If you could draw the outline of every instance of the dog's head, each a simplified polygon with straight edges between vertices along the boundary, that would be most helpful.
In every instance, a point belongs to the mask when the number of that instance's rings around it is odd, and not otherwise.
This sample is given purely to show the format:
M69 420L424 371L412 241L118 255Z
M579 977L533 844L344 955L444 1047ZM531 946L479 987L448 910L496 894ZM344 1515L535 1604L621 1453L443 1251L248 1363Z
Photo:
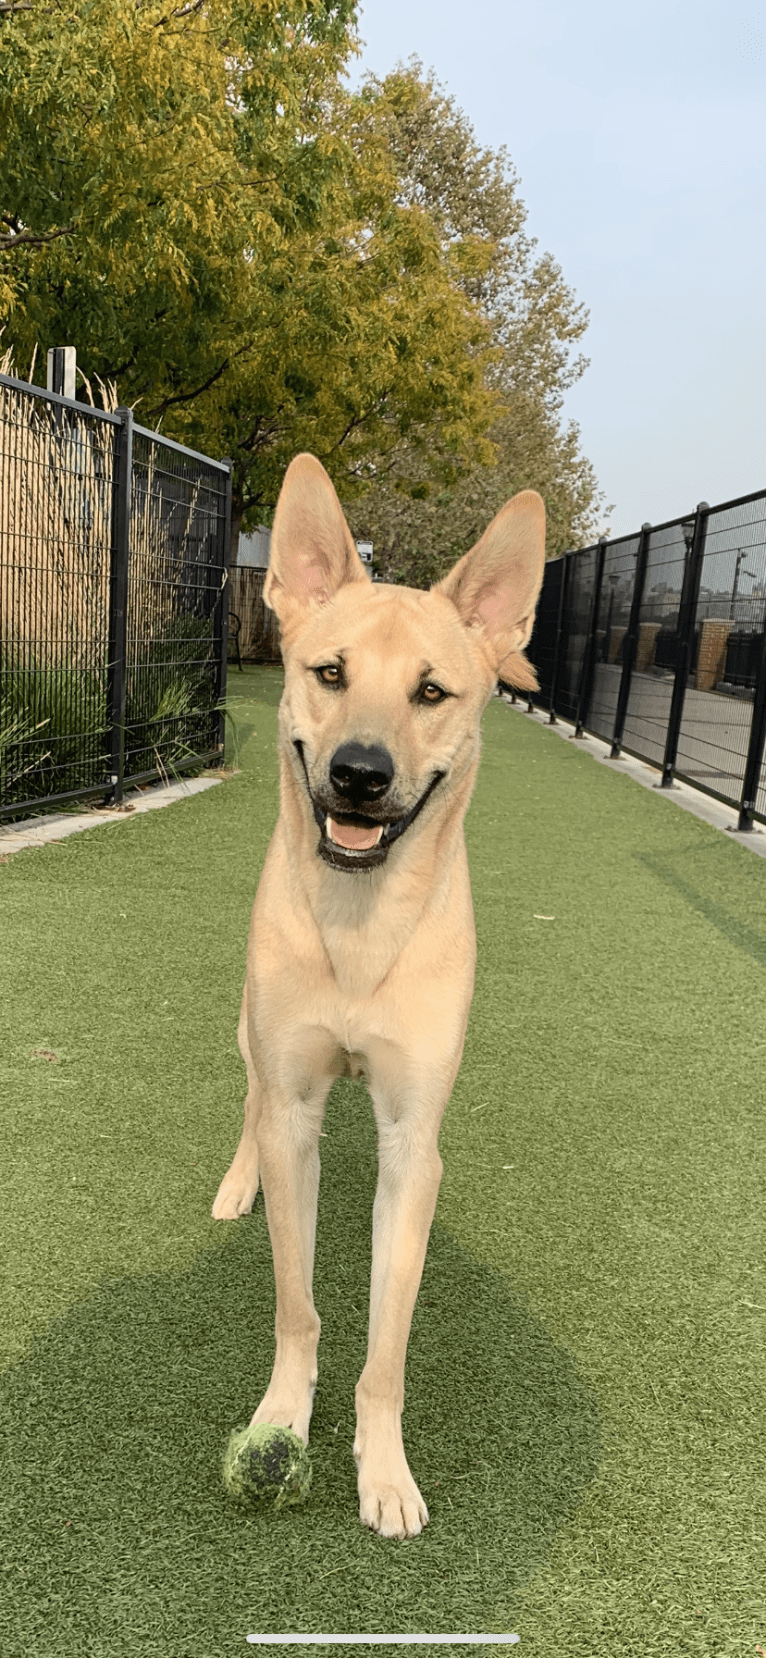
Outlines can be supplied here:
M417 820L425 821L434 795L446 785L454 791L478 757L480 715L499 678L520 688L536 688L534 672L522 653L530 637L544 566L545 516L542 498L527 490L504 506L475 547L430 592L371 582L358 555L331 480L314 456L300 454L288 468L276 511L263 600L278 615L286 678L280 713L283 749L320 831L318 854L335 869L356 871L378 867Z

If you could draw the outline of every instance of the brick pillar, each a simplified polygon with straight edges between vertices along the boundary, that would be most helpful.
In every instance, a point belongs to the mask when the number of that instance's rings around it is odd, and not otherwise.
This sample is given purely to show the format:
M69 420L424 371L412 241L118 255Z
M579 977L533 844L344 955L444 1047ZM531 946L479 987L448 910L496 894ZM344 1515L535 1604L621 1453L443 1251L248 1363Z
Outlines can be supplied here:
M636 664L636 671L642 671L653 665L657 635L660 630L661 623L640 623Z
M611 630L609 656L609 661L614 664L618 659L619 651L627 631L627 627L613 627Z
M731 620L707 619L702 622L701 626L695 684L697 690L711 691L724 676L728 638L734 624Z

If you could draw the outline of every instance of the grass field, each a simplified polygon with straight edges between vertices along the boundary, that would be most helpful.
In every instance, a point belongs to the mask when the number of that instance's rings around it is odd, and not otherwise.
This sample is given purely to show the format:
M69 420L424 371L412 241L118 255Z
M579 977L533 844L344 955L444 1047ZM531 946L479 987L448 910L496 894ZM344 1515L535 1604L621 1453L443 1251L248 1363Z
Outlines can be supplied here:
M213 1224L209 1207L239 1135L245 1076L235 1041L250 906L277 808L276 715L281 673L263 668L230 679L242 736L240 775L181 804L14 856L0 868L2 1227L3 1294L0 1651L5 1658L225 1658L245 1651L248 1631L517 1632L529 1658L744 1658L766 1648L765 1241L766 868L760 859L496 700L486 709L483 771L466 823L480 953L466 1054L440 1139L445 1172L409 1349L404 1443L432 1517L420 1539L391 1544L359 1527L352 1453L354 1384L364 1361L375 1147L371 1108L361 1085L337 1084L325 1122L315 1290L323 1327L312 1439L314 1482L309 1504L265 1522L231 1507L220 1484L220 1459L231 1427L247 1419L268 1382L273 1348L274 1286L262 1198L242 1221Z

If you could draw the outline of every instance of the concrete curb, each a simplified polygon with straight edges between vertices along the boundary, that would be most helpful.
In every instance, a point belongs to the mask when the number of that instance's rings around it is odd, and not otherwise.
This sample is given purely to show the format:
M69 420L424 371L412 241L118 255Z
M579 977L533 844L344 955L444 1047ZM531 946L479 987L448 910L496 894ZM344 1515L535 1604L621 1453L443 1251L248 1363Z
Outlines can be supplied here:
M171 784L153 786L145 790L134 790L127 794L122 806L85 810L80 813L66 813L42 815L16 824L0 827L0 860L18 851L61 841L70 835L104 825L124 822L126 817L171 805L177 801L201 792L222 782L223 778L210 776L177 781Z
M501 698L513 711L533 720L545 731L567 741L571 741L598 762L629 776L643 787L654 790L659 798L668 801L725 833L727 837L762 858L766 858L766 834L761 827L745 832L738 832L739 811L680 781L676 781L669 790L660 787L658 769L624 752L617 761L610 758L610 745L589 733L581 739L574 739L574 725L558 716L556 725L550 725L547 716L536 709L529 716L526 703L518 700L514 705L503 692Z

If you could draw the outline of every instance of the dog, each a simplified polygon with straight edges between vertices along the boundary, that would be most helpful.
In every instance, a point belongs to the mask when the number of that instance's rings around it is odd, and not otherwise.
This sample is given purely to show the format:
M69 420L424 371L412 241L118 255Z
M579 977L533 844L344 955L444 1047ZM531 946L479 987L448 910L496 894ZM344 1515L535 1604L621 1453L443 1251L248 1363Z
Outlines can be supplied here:
M534 671L522 653L531 633L544 568L545 510L540 495L527 490L507 502L472 549L429 592L372 581L359 558L331 480L318 459L302 453L286 471L274 521L264 600L278 617L286 680L279 710L280 808L252 911L238 1039L248 1081L242 1137L213 1204L213 1218L230 1219L249 1212L262 1182L276 1281L276 1354L269 1386L251 1421L286 1425L308 1443L320 1330L312 1289L320 1160L318 1145L327 1095L337 1076L363 1077L369 1089L377 1126L379 1173L373 1212L373 1245L367 1358L356 1388L356 1459L361 1522L384 1537L412 1538L428 1523L427 1508L406 1461L401 1427L406 1349L442 1172L437 1136L460 1064L474 985L476 940L463 822L480 764L480 717L499 679L523 690L536 689Z

